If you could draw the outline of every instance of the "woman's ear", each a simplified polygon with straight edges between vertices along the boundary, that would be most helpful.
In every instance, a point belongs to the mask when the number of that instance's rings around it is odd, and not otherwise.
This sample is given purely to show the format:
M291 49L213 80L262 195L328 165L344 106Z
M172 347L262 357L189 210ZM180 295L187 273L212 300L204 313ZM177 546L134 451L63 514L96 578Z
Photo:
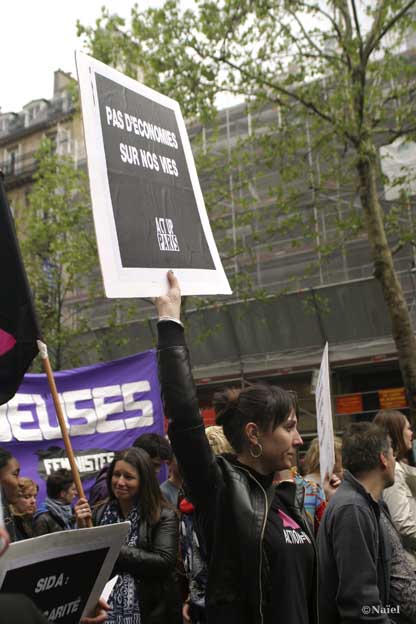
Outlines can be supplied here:
M250 422L246 424L244 428L245 434L250 445L257 445L259 442L259 433L257 424L252 422Z

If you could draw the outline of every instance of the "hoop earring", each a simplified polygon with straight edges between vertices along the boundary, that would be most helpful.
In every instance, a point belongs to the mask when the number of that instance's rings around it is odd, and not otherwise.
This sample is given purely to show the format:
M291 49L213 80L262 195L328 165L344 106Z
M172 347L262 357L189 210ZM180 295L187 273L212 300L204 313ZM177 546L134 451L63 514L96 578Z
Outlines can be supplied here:
M253 458L257 459L261 457L263 452L263 448L261 444L258 442L257 441L256 445L251 446L249 450L250 454ZM254 452L255 447L256 448L258 448L258 451Z

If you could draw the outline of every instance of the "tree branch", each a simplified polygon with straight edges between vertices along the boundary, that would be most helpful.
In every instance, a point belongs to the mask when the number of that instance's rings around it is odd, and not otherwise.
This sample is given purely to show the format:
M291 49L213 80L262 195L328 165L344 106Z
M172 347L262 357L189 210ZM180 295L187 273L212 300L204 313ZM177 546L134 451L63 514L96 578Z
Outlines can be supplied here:
M338 37L338 39L345 52L347 52L342 44L343 40L343 36L335 19L328 13L318 6L315 6L316 12L319 13L325 17L330 22L334 29ZM307 9L311 8L310 7L309 5L303 2L299 2L298 5Z
M260 76L256 76L256 80L262 85L280 93L282 95L301 104L305 108L315 113L318 117L327 122L336 128L337 126L336 120L330 115L322 110L313 102L299 95L295 90L291 91L278 84L272 82ZM254 77L251 73L236 64L227 58L216 57L217 62L222 62L249 79L253 79ZM356 144L356 137L345 130L341 132L354 144ZM284 105L285 104L282 98L270 96L270 100L280 105Z
M400 252L407 244L411 244L410 241L405 241L407 242L401 241L400 242L395 245L395 246L391 248L391 252L392 256L393 256Z
M358 38L359 42L360 55L360 59L362 62L363 54L363 41L360 26L357 10L356 4L355 0L351 0L352 9L353 13L354 21Z
M344 65L348 66L348 63L341 58L334 55L331 55L323 52L322 48L317 45L309 35L298 16L293 10L287 9L287 11L292 17L296 22L300 28L306 40L313 49L315 49L318 54L319 58L324 58L329 61L333 61L337 62L341 61ZM290 29L281 24L281 27L285 28L285 29L291 38L293 43L297 45L296 37L292 35ZM300 50L300 54L304 54Z
M405 15L410 8L416 4L416 0L410 0L406 6L397 14L390 21L384 28L381 32L376 42L376 45L395 24L399 19Z
M394 16L391 19L381 30L377 36L377 30L381 26L383 14L386 8L384 0L379 0L379 9L377 10L377 14L367 40L364 51L364 55L367 60L372 52L387 33L397 22L400 19L405 15L412 6L416 5L416 0L411 0Z
M416 125L415 125L404 128L394 130L390 128L384 129L378 129L377 132L379 134L389 134L391 135L388 140L384 145L388 145L392 143L397 139L403 136L410 135L416 132Z

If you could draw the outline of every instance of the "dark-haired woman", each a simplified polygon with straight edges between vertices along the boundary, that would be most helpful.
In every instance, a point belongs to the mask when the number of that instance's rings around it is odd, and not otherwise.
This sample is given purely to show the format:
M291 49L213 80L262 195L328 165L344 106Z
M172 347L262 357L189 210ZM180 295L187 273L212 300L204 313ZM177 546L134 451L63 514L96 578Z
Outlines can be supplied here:
M10 537L10 541L14 542L17 538L16 529L10 508L10 505L14 504L17 500L19 495L19 481L20 465L16 458L7 450L0 448L0 485L2 493L1 497L3 506L4 523Z
M115 567L115 572L120 576L109 599L110 609L107 624L177 624L180 607L173 575L178 553L178 518L174 509L163 499L150 456L143 449L131 448L117 456L110 465L108 473L108 490L110 494L109 500L94 511L93 518L95 525L108 525L128 520L131 524L126 543L122 548ZM88 516L89 508L86 499L80 499L75 508L77 519L82 520Z
M297 407L294 395L278 387L258 385L220 397L221 410L217 421L237 454L214 457L208 443L201 418L180 316L180 291L177 279L170 271L168 275L169 286L168 295L157 298L159 343L158 348L159 372L166 413L169 419L169 437L185 480L187 494L194 505L208 563L208 581L206 593L206 615L209 624L316 624L316 553L312 531L303 509L304 488L288 481L274 488L272 482L275 471L290 468L302 439L297 430Z
M394 485L384 490L383 498L386 503L392 519L402 539L403 545L412 558L414 571L416 568L416 469L407 464L407 457L412 448L413 433L409 421L403 413L395 410L380 410L374 419L374 423L387 430L391 440L396 459L395 480Z

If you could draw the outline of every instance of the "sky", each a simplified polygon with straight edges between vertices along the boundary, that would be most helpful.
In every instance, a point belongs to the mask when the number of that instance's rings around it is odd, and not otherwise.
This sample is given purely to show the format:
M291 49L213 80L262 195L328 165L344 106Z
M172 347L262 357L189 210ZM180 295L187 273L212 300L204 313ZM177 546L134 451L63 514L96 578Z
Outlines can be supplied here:
M78 18L83 25L93 25L101 10L101 6L105 5L111 11L125 17L129 16L135 0L37 0L13 0L2 4L0 23L0 54L1 62L0 85L0 111L3 113L12 111L16 112L33 99L42 98L50 99L53 94L53 75L55 70L60 69L76 77L74 49L82 49L81 41L76 35L76 23ZM162 0L138 1L140 8L146 8L163 4Z

